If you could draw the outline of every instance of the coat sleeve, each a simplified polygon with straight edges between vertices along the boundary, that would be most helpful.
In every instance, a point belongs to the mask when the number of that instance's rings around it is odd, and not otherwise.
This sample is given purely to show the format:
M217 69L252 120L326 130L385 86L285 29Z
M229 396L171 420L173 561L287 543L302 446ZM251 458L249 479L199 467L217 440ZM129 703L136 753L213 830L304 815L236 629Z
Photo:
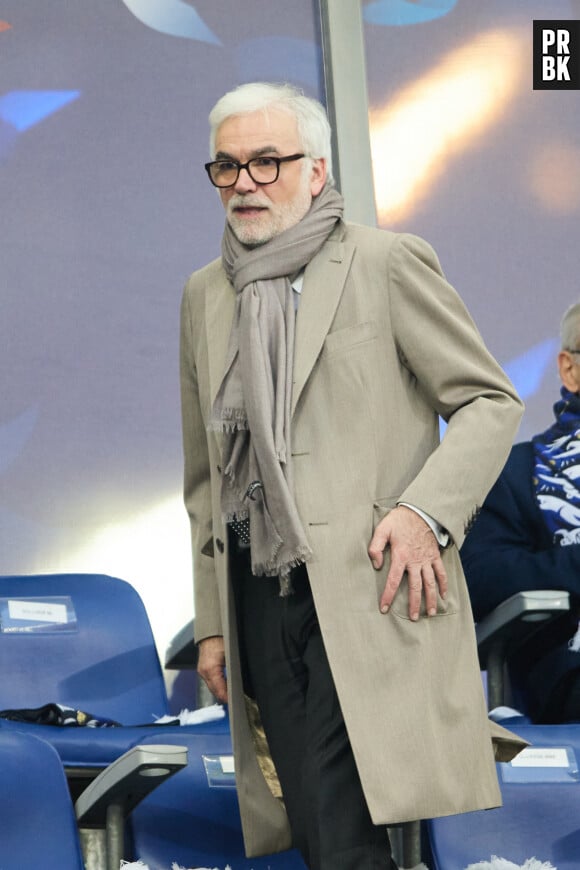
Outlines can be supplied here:
M538 508L533 499L530 462L520 460L529 456L529 451L522 452L529 444L515 447L502 473L486 499L480 515L468 535L460 553L476 620L481 619L504 600L520 591L547 589L568 591L578 602L580 598L580 545L558 546L552 544Z
M523 405L509 379L489 352L459 296L446 280L433 249L424 241L414 236L400 235L394 243L388 265L392 323L400 359L413 375L431 406L447 423L444 438L399 499L421 508L448 530L455 544L460 547L466 533L506 460L523 412Z
M190 521L193 561L195 616L195 640L199 642L205 638L222 634L217 580L213 550L213 535L210 466L208 438L200 401L195 347L200 348L200 338L196 333L203 318L194 316L192 312L191 278L184 291L181 307L180 358L181 405L184 460L184 499Z

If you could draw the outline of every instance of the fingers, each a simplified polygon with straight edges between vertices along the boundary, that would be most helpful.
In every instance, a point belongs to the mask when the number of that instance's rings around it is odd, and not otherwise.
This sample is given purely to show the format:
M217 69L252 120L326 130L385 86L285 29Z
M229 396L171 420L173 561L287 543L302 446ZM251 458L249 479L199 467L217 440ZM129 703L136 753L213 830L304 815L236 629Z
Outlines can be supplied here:
M227 682L225 676L225 656L223 638L219 637L210 637L202 641L199 645L199 652L197 669L198 673L207 685L211 693L222 703L228 703L227 690Z
M408 578L408 604L409 616L412 621L417 621L419 617L423 587L422 570L415 567L409 569ZM429 614L427 598L427 586L426 588L426 603L427 611Z
M428 565L423 569L421 578L422 582L419 586L419 601L413 600L413 607L411 607L411 594L409 604L410 618L414 620L418 619L421 601L421 588L423 589L425 600L425 608L428 616L432 616L436 615L437 609L437 585L435 577L435 573L432 566Z
M383 525L379 524L375 529L374 533L368 548L368 553L374 568L379 571L383 566L384 562L384 552L386 547L389 542L389 535L385 530Z
M391 566L379 604L382 613L387 613L391 606L406 570L407 576L408 604L409 617L413 622L419 619L423 597L425 602L425 612L429 617L437 615L439 599L444 600L447 593L447 576L441 561L439 565L426 564L421 566L411 565L404 569L399 566Z
M227 683L222 672L206 676L200 673L200 674L206 683L210 691L219 702L226 704L228 703Z
M381 613L386 614L391 606L402 579L404 572L404 567L400 565L393 559L388 573L384 590L379 603Z

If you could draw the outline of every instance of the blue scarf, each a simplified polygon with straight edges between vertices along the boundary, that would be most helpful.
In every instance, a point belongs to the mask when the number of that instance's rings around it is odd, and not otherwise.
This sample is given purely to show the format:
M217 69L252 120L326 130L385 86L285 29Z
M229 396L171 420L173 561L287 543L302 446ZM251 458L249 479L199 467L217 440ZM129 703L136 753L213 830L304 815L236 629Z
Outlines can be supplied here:
M580 396L561 387L561 400L554 405L555 422L548 430L532 438L535 460L533 480L537 501L554 543L562 546L580 543Z

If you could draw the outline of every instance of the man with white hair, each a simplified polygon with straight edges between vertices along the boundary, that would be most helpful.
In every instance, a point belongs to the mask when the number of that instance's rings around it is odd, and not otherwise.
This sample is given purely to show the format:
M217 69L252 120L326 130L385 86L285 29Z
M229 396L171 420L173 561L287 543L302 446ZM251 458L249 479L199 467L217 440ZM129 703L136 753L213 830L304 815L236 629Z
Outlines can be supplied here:
M499 805L500 799L477 659L471 613L457 550L468 526L502 466L521 415L521 404L507 378L487 351L463 304L444 278L433 250L422 239L344 223L342 199L332 180L329 123L321 105L290 86L254 82L222 96L210 114L212 159L205 167L227 213L220 258L192 275L185 288L182 307L181 369L186 501L192 527L198 669L215 697L229 706L243 834L249 857L297 846L307 866L319 870L395 869L385 824ZM439 414L449 423L439 446Z
M560 400L554 405L555 421L546 431L514 446L503 471L484 503L480 516L467 538L461 553L475 617L481 619L511 595L528 590L555 589L569 592L572 605L569 618L554 623L547 631L537 632L510 660L509 666L526 702L526 711L535 721L549 723L580 720L580 631L573 642L568 641L577 633L580 602L580 302L567 309L561 321L561 348L556 359L562 387Z

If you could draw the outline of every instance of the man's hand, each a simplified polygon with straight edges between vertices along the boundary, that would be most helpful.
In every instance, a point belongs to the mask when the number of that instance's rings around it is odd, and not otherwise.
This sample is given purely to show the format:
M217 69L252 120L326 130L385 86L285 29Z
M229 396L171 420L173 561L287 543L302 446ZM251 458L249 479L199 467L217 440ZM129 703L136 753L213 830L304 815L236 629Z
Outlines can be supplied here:
M380 600L380 609L382 613L388 612L405 572L408 576L409 600L409 617L414 621L419 619L422 592L424 591L426 611L430 617L437 613L437 590L443 599L447 591L447 578L436 538L429 526L416 512L404 506L400 505L389 513L376 527L368 549L369 556L375 569L380 570L384 563L384 551L388 545L391 551L391 563L384 591Z
M199 643L199 650L197 670L216 699L222 703L228 703L227 690L227 685L225 677L225 654L223 636L214 636L205 639Z

